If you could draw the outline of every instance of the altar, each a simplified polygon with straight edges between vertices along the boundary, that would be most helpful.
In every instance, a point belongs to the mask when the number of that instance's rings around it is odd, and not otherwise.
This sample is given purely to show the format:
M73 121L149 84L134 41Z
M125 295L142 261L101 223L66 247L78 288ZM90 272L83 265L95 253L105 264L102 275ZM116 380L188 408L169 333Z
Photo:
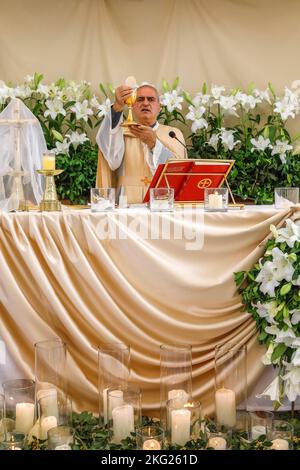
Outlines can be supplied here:
M193 396L201 401L205 413L213 412L214 366L214 346L231 340L248 346L248 385L250 393L257 382L264 368L260 360L265 348L260 347L257 341L255 324L251 316L241 310L241 304L232 273L250 268L264 252L263 241L269 236L271 224L278 225L289 215L288 210L278 211L272 206L250 206L243 210L231 210L226 213L208 213L200 209L175 209L173 213L152 214L145 206L94 214L88 209L71 209L64 207L62 212L0 213L0 266L1 270L0 289L2 303L0 307L1 339L6 347L6 355L0 365L1 381L18 377L34 378L34 342L58 336L67 343L69 392L75 409L98 411L97 374L97 346L109 342L122 342L131 345L131 381L141 387L143 394L143 408L146 413L155 413L159 408L160 363L159 348L161 344L186 343L192 345L193 365Z

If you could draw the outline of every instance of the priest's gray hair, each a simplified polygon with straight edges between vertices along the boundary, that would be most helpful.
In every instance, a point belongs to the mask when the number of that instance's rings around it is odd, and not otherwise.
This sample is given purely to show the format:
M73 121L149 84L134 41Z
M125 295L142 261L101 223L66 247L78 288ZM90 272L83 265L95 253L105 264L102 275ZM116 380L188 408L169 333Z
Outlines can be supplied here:
M137 89L139 89L143 87L150 87L155 90L157 97L158 101L160 101L160 96L158 90L156 86L148 82L145 81L143 82L139 85L138 84Z

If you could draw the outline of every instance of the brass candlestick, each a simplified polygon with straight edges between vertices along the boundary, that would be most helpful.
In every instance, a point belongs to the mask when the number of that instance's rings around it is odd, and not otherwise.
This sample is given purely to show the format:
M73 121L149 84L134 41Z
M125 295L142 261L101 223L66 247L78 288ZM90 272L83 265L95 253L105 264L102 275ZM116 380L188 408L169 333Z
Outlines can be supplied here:
M45 188L42 200L40 204L40 211L61 211L61 203L58 201L54 177L60 174L65 170L59 169L52 169L54 170L46 169L37 170L38 173L43 175L46 179L45 184Z

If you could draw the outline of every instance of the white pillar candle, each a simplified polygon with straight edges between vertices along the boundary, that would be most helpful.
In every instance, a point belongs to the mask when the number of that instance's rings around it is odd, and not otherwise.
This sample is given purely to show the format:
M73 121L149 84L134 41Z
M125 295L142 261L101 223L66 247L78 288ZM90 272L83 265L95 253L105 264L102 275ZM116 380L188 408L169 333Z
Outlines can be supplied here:
M171 442L174 444L183 445L190 440L191 411L184 409L176 409L171 411Z
M223 200L222 195L220 195L216 192L214 193L209 195L208 198L209 208L212 209L222 209L223 207Z
M251 431L251 435L253 440L257 439L262 435L266 435L266 427L262 425L254 425L256 426L252 426Z
M208 443L208 447L213 448L216 450L226 450L227 446L226 444L226 440L222 437L213 437L209 439Z
M48 416L44 418L42 418L41 423L40 433L41 435L40 439L47 439L47 434L48 430L53 429L51 428L57 427L57 420L55 416Z
M55 170L55 155L48 154L44 154L43 157L42 162L43 170Z
M57 390L54 388L51 388L47 389L43 389L38 391L37 394L37 400L39 401L40 407L40 412L42 416L55 416L58 420L58 405Z
M32 403L17 403L16 406L16 423L15 425L16 431L26 434L28 434L33 425L34 419L34 404Z
M155 439L149 439L145 441L144 440L143 446L143 450L160 450L161 448L161 446L159 442Z
M236 423L236 401L235 392L229 389L223 388L217 390L215 394L216 412L217 423L226 426L230 427L234 427Z
M113 390L115 391L106 392L106 399L108 399L108 392L109 394L108 414L107 419L111 419L112 417L112 412L115 407L119 407L123 405L124 401L123 400L123 391L121 390ZM106 411L107 409L107 402L106 404Z
M134 410L133 406L129 405L124 405L113 408L112 412L113 426L113 434L115 443L120 443L124 439L130 436L130 432L134 432Z
M272 440L272 447L270 447L274 450L289 450L289 444L287 440L281 438L277 438L277 439Z
M61 444L63 445L56 446L54 450L71 450L71 447L67 444Z

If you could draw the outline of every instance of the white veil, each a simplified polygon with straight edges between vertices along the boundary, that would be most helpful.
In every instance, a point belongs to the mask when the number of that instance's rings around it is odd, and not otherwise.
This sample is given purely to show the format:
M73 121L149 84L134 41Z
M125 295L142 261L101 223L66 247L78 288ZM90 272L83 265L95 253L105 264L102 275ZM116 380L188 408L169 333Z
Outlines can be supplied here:
M0 211L11 211L20 209L23 203L35 205L39 204L43 194L42 176L35 171L42 168L42 155L47 149L45 140L41 126L38 120L20 99L14 98L0 114Z

